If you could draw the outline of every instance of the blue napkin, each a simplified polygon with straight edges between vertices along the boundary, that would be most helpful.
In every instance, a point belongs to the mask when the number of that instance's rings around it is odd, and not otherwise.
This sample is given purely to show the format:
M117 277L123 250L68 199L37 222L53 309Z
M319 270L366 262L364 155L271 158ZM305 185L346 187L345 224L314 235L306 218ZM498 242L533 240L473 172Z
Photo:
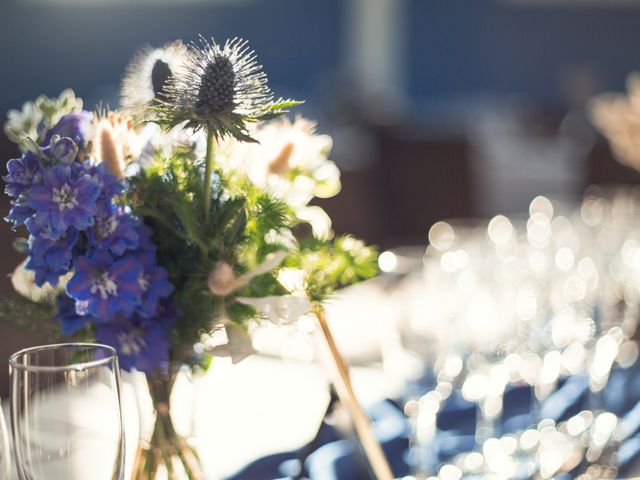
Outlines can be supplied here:
M597 405L620 416L629 435L621 445L618 454L621 476L637 467L640 461L640 361L629 369L614 369L606 387L600 394L594 395L589 390L587 380L584 376L573 376L562 381L555 392L540 405L541 417L562 421L581 411ZM305 466L309 480L355 480L372 478L355 442L340 437L333 427L323 423L316 443L317 448L307 456ZM456 455L477 448L474 438L477 410L477 406L463 399L459 392L454 392L447 400L438 416L436 437L429 448L435 464L447 461ZM408 451L410 431L408 423L399 405L391 401L385 401L371 407L368 412L373 422L374 430L389 460L395 475L400 478L411 471ZM298 459L303 457L304 449L277 454L259 459L227 480L264 480L290 478L298 474L301 467ZM503 434L524 429L535 423L532 415L533 395L530 386L510 386L505 393L503 416L496 426L496 434Z

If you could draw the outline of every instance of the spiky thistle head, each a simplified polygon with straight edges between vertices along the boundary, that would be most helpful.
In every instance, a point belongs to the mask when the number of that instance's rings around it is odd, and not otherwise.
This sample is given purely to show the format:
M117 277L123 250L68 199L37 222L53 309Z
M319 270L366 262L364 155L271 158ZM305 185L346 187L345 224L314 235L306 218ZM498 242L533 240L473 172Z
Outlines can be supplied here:
M199 43L193 43L189 45L183 74L168 81L166 89L166 98L155 110L158 115L158 121L171 127L186 121L186 127L198 130L203 129L218 139L230 135L242 141L256 141L250 136L246 123L274 118L286 112L288 108L301 102L281 99L274 101L272 92L269 88L266 74L262 70L262 66L257 63L254 51L250 49L246 41L238 38L228 40L222 45L201 36Z
M136 117L148 118L153 116L149 107L153 107L166 100L166 90L170 79L180 75L187 55L187 48L181 41L177 40L158 48L146 46L139 50L134 56L127 67L126 72L122 80L121 93L121 103L123 108Z

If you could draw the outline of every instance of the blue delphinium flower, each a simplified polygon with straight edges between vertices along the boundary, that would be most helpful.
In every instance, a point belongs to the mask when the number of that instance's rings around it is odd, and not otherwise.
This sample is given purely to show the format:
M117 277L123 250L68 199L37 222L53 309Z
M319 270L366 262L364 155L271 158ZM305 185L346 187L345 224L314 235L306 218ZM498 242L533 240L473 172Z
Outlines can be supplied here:
M5 184L5 192L8 196L16 198L24 194L32 185L41 183L42 179L42 170L37 156L33 152L28 152L20 158L9 160L7 167L8 175L3 177Z
M127 250L137 249L139 242L139 229L141 223L139 219L127 212L121 207L111 205L107 211L100 208L94 224L87 232L89 241L92 246L99 249L109 250L116 255L121 255Z
M51 139L54 135L71 138L76 144L82 145L86 137L87 130L90 125L92 118L92 113L85 111L78 111L63 116L46 134L42 145L49 145Z
M155 255L156 247L151 238L154 233L153 229L146 225L141 224L139 230L139 235L140 239L139 242L138 251L146 254L151 253Z
M35 226L43 227L48 225L54 238L64 235L69 227L74 227L79 230L83 230L92 224L97 210L96 202L101 192L100 185L87 174L75 175L71 167L64 165L56 165L46 169L43 174L43 184L31 186L26 199L28 205L35 210L34 221Z
M76 112L65 116L45 134L40 152L29 152L7 164L8 174L4 177L6 193L12 197L12 207L7 218L15 227L24 224L29 232L27 269L34 271L37 285L42 286L47 282L55 286L63 275L74 272L66 287L66 294L58 297L58 313L54 320L59 322L63 335L71 335L90 325L95 327L97 340L115 346L119 351L123 368L150 372L158 368L167 370L171 345L167 337L175 319L175 313L160 304L173 290L166 271L156 263L156 248L151 239L153 231L124 207L116 205L115 200L126 189L126 184L111 173L107 164L96 164L90 160L83 161L82 151L86 147L85 134L91 115L87 112Z
M173 287L168 279L168 275L165 269L157 265L156 257L154 253L150 252L138 251L136 255L143 266L143 270L138 279L139 284L142 290L141 303L136 309L137 313L142 316L148 318L156 316L158 308L158 302L162 299L167 297L173 292Z
M155 317L151 319L143 318L137 315L129 318L119 317L110 322L96 327L96 341L114 347L118 352L121 368L128 370L135 369L147 373L151 373L155 370L167 371L169 364L169 354L171 343L168 338L170 329L175 320L175 314L170 310L163 310Z
M119 313L129 316L140 303L142 291L138 280L143 270L141 263L133 255L128 255L115 259L105 251L98 251L88 256L80 256L76 258L74 263L75 271L66 288L68 295L78 301L87 301L87 312L97 317L110 319Z
M9 212L5 219L8 222L12 224L11 228L14 230L19 226L25 224L34 214L36 212L23 201L13 201Z
M74 142L71 138L54 136L51 141L48 147L42 149L43 153L47 154L54 163L70 164L76 160L78 152L78 144Z
M100 194L97 200L97 204L103 211L111 209L111 200L123 192L126 184L110 172L108 165L104 163L94 164L89 161L80 164L76 164L79 174L84 173L90 175L93 180L100 186Z
M30 236L29 241L29 258L25 268L34 271L36 284L42 287L46 281L55 287L58 283L59 277L66 274L70 271L73 258L73 249L78 239L78 234L77 230L70 228L65 235L55 240L42 236Z
M106 320L93 316L87 313L83 312L86 308L86 302L82 302L78 308L76 301L65 295L60 295L57 300L57 314L52 320L60 322L61 333L66 336L72 335L82 329L91 324L97 324L104 323ZM79 309L83 313L77 313Z

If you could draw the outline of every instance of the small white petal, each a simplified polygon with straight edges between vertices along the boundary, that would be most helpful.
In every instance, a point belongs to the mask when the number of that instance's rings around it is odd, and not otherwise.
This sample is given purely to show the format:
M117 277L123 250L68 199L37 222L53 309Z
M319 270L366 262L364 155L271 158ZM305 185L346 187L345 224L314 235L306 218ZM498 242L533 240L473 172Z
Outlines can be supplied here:
M306 206L297 209L296 213L299 219L308 223L311 225L312 231L314 236L319 239L328 239L332 237L333 233L331 227L331 220L327 213L319 206Z
M282 296L271 296L251 298L243 297L238 297L237 300L241 303L254 307L264 315L272 322L278 324L290 324L295 322L303 315L309 311L312 305L310 301L304 297L288 295Z
M238 363L256 352L253 346L251 339L247 333L236 327L229 325L224 326L224 331L226 334L226 343L215 346L211 351L214 356L225 357L230 357L233 364Z

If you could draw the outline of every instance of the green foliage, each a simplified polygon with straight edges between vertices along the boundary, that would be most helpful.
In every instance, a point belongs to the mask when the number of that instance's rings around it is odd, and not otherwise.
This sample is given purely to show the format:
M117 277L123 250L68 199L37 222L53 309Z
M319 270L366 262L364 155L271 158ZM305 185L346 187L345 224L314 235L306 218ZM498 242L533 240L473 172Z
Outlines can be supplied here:
M92 327L88 326L75 333L70 337L62 334L59 323L51 319L57 314L56 303L57 292L37 302L19 295L0 299L0 324L7 325L19 330L36 333L50 343L65 342L95 342L95 335Z
M264 108L260 114L256 118L261 121L270 120L276 118L281 115L288 112L290 108L296 106L300 105L304 103L303 101L298 101L290 99L283 99L281 98ZM246 121L251 121L254 119L245 118Z
M351 236L343 236L330 241L325 241L311 238L302 242L298 252L287 259L286 266L303 270L307 275L307 283L306 292L310 300L315 303L321 303L337 289L345 287L375 276L378 272L377 261L378 253L374 248L367 246L361 241Z
M153 164L131 180L132 186L126 203L153 228L158 261L168 272L175 289L172 300L181 313L173 332L174 356L183 361L193 357L192 345L211 330L216 323L225 320L241 327L249 320L259 316L253 308L235 300L237 296L256 297L288 294L277 280L275 271L263 273L225 297L214 295L207 286L207 279L219 261L227 262L238 276L252 270L274 252L286 249L289 253L284 264L289 267L301 269L307 273L307 294L312 302L319 303L336 290L374 276L377 272L377 252L349 235L332 240L306 239L298 242L291 233L297 222L294 211L287 203L270 195L243 178L217 171L212 180L209 216L204 216L203 164L195 159L192 150L181 147L168 156L157 154Z
M52 302L34 302L20 295L0 299L0 323L11 326L17 329L33 332L41 332L46 336L56 339L61 337L56 323L50 320L55 313L55 308Z
M132 187L125 202L154 229L153 241L157 247L158 262L166 269L175 288L172 300L181 313L173 334L176 355L183 356L190 352L190 347L218 321L225 319L239 325L256 316L255 310L234 300L237 295L260 296L285 293L271 272L254 278L249 284L225 297L216 296L207 288L207 278L219 261L228 262L238 274L253 268L270 253L283 247L275 243L269 243L266 238L268 232L281 230L290 226L291 214L287 205L250 185L227 178L217 171L212 182L209 215L205 219L201 162L196 161L191 150L183 148L168 156L157 154L152 165L131 180Z

